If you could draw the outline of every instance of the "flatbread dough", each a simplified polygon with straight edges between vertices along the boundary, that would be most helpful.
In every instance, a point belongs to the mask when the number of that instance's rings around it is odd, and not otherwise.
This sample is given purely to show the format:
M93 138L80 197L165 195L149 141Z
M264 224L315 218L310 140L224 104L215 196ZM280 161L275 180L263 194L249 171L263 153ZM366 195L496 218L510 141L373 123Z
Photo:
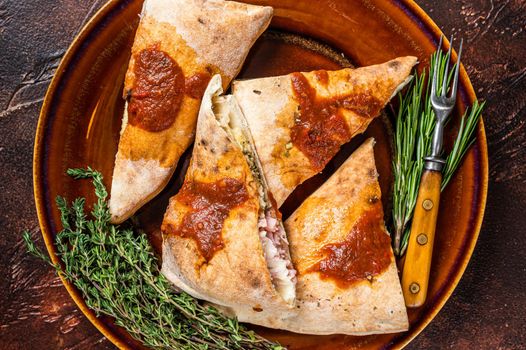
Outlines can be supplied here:
M222 247L213 253L212 257L204 255L196 240L176 233L181 231L181 224L185 222L185 217L191 210L181 191L171 199L162 224L163 237L162 272L175 286L195 297L221 305L235 312L239 309L262 310L288 310L294 300L285 301L275 289L265 258L259 235L258 219L261 210L257 182L242 150L219 124L212 108L212 98L222 92L219 76L215 75L206 90L198 120L196 139L191 161L182 187L197 183L211 184L228 181L240 183L244 188L244 199L228 210L221 231ZM205 211L211 206L207 204L197 214L206 216L205 220L218 214ZM219 196L228 196L224 192Z
M373 119L379 115L381 110L389 101L410 79L410 71L417 61L416 57L409 56L397 58L382 64L354 69L349 68L336 71L315 71L307 73L293 73L288 75L258 79L234 81L232 85L233 94L237 99L248 123L270 188L278 205L281 206L290 193L300 184L321 171L342 145L364 131ZM316 120L308 120L309 112Z
M408 330L408 319L394 257L389 243L388 234L384 225L381 207L381 196L373 150L374 140L369 139L353 153L340 168L287 219L285 226L288 234L293 262L298 272L298 280L296 292L296 307L291 310L264 310L258 313L248 308L236 311L239 321L306 334L340 334L359 335L399 332ZM326 246L336 246L347 239L354 239L350 234L358 224L372 209L377 214L369 224L387 236L385 241L375 242L378 249L374 251L360 250L353 259L365 259L376 264L382 256L387 257L387 266L380 274L373 274L350 283L340 283L336 280L329 278L311 268L325 258L324 251ZM334 248L336 253L343 254L341 248ZM364 230L363 234L370 235L369 230Z
M169 181L182 154L193 141L197 116L203 91L212 75L221 74L224 89L239 71L251 46L268 25L272 16L272 8L219 0L145 0L140 23L137 30L125 81L124 96L128 102L124 116L112 180L110 204L112 222L120 224L161 191ZM152 118L145 120L133 105L136 100L158 109ZM157 102L151 104L147 99L156 93L163 95L159 98L172 108L161 108ZM169 80L176 74L182 78L174 83ZM149 84L150 91L145 91L140 85Z

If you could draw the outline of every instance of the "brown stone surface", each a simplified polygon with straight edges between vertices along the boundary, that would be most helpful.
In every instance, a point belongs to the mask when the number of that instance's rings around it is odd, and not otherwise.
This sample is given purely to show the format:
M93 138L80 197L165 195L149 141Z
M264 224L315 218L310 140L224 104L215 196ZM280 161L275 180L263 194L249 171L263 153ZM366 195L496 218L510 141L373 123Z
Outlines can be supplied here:
M452 297L436 318L408 348L413 349L440 349L444 348L469 349L526 349L526 263L526 136L526 2L519 0L470 0L438 1L426 0L418 2L445 32L461 36L467 40L463 61L479 97L488 101L485 117L490 159L490 181L486 214L477 248L464 276ZM57 0L35 1L0 0L0 165L4 178L0 183L0 277L0 349L114 349L113 345L102 336L79 311L49 267L26 255L21 240L21 231L28 227L41 244L32 193L32 150L39 109L47 86L60 58L81 26L102 4L103 0Z

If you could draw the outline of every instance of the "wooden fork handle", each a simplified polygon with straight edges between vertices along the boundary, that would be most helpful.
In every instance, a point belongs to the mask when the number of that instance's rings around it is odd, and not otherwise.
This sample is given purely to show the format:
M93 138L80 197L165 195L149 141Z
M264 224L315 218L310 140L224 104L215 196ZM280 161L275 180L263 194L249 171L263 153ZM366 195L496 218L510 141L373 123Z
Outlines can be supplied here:
M402 285L405 302L407 307L419 307L425 302L427 293L437 219L439 206L442 176L442 172L425 169L423 173L421 180L411 228L411 233L408 244L402 276Z

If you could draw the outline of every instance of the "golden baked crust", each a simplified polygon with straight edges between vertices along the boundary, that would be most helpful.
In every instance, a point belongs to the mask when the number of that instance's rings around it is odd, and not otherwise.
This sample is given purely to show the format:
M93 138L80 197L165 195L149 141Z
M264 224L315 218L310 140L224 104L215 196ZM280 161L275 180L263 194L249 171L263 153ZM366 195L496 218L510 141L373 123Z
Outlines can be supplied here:
M181 68L185 78L200 74L222 74L224 89L239 71L244 60L254 42L268 25L272 15L272 8L219 0L146 0L144 5L132 50L132 54L125 80L124 95L125 99L134 86L135 79L136 54L153 47L169 55ZM110 203L110 209L113 222L118 223L124 221L143 205L160 192L168 182L175 169L180 157L193 141L197 115L201 101L185 94L174 123L165 130L153 132L130 124L125 111L113 176Z
M292 310L275 310L260 312L255 312L247 308L236 313L240 321L307 334L338 334L361 335L379 333L401 332L408 329L408 320L394 257L389 246L390 264L386 270L368 280L363 280L347 286L342 286L329 279L322 278L319 272L311 271L310 267L320 259L320 252L325 245L343 241L362 215L368 211L373 203L379 203L381 196L373 152L374 139L369 139L355 151L330 179L308 198L287 220L285 224L289 239L293 263L298 271L298 281L296 289L296 307ZM382 219L377 222L384 234L388 235Z
M302 74L316 93L316 99L337 99L342 96L363 101L359 109L338 108L338 112L344 119L349 133L339 144L347 142L353 137L365 131L370 122L379 114L379 110L384 107L391 98L408 80L412 68L417 62L416 57L409 56L398 58L382 64L354 69L346 69L326 72L326 77L320 80L320 72L298 73L275 77L238 81L233 82L233 94L237 99L248 123L270 188L279 207L297 186L320 171L300 148L291 139L292 130L301 111L300 105L293 89L293 80L296 74ZM371 103L375 103L374 108L369 109ZM322 160L328 162L330 158ZM327 124L334 123L328 120Z
M180 198L180 193L171 198L162 224L163 236L163 252L162 273L176 286L194 296L226 307L234 312L240 307L261 310L288 309L287 305L274 288L264 256L259 236L258 219L260 208L256 183L245 157L239 146L232 141L218 123L212 110L212 97L222 92L220 77L215 75L206 91L199 114L195 144L191 161L184 183L193 182L213 183L227 178L237 180L245 184L248 199L230 211L223 225L221 233L224 247L215 253L211 259L207 261L200 252L194 239L173 234L173 228L178 228L189 209Z

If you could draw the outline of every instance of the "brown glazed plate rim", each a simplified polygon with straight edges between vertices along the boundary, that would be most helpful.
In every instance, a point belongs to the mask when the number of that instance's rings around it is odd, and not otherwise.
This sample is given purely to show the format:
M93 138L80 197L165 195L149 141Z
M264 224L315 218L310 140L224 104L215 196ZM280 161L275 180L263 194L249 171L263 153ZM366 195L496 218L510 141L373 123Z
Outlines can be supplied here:
M110 0L90 19L75 38L65 54L55 74L47 91L41 110L37 128L34 148L33 171L34 194L38 219L44 240L52 261L55 263L59 262L53 240L53 236L49 218L46 210L43 165L45 150L45 131L48 123L52 101L58 92L57 88L72 60L92 33L108 15L119 6L126 6L126 0ZM488 160L486 135L482 119L477 130L477 144L479 152L480 197L475 220L471 226L471 238L463 248L465 252L458 262L457 269L452 271L448 285L440 292L433 308L428 311L403 337L399 338L393 346L397 348L403 348L413 340L431 321L442 308L453 292L464 272L470 259L476 244L482 223L486 204L488 180ZM121 349L130 349L130 345L123 341L119 335L95 315L93 311L88 308L79 292L74 285L60 276L68 292L80 309L97 329L114 344ZM442 33L438 27L428 15L413 0L391 0L398 6L404 9L404 14L431 38L438 39ZM464 86L470 104L477 99L466 71L461 69L461 82Z

